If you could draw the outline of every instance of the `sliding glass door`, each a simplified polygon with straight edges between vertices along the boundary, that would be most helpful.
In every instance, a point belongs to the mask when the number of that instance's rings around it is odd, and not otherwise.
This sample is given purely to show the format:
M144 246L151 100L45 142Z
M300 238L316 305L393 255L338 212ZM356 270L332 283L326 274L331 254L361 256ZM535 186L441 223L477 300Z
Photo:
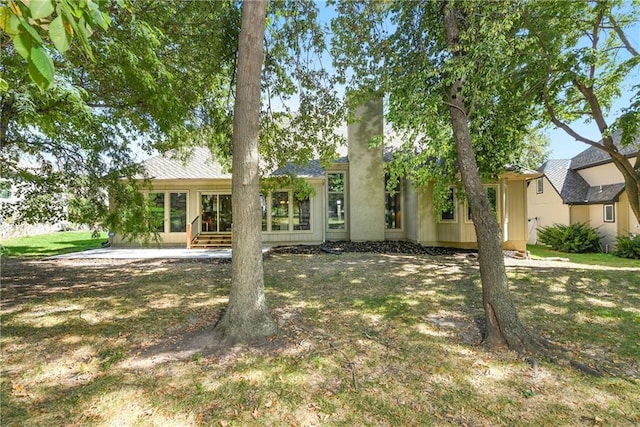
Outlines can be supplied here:
M200 199L201 211L201 232L231 232L232 220L232 215L231 194L201 194Z

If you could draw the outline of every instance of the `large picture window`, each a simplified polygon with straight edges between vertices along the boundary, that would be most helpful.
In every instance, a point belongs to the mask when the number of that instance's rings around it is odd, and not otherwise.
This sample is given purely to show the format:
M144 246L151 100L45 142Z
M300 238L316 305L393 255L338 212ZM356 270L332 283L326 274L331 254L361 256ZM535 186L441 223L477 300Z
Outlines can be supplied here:
M262 231L280 232L281 231L306 231L311 230L311 202L308 196L301 200L296 197L292 190L274 192L267 195L261 194L260 199L262 219Z
M147 201L150 217L150 229L159 233L172 232L186 232L187 216L187 192L150 192L147 196ZM168 228L164 225L168 223Z
M345 228L346 207L345 202L345 173L341 172L327 174L328 207L328 229L333 230L344 230Z
M271 196L271 231L289 231L289 192L274 192Z
M150 229L156 232L163 233L165 230L164 224L165 214L165 193L149 193L147 200L150 218Z
M400 229L402 224L401 211L401 201L400 184L398 180L394 189L390 191L388 188L389 174L385 174L385 229Z

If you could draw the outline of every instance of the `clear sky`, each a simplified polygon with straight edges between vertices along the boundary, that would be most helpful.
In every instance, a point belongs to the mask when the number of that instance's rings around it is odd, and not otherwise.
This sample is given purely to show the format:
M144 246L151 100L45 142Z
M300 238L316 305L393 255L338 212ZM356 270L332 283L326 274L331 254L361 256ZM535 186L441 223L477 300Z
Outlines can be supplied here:
M551 142L550 147L551 151L550 158L555 159L569 159L590 147L582 142L576 141L562 130L554 127L547 130ZM629 106L630 102L631 86L640 84L640 70L636 70L625 83L625 88L624 95L617 99L607 118L607 123L612 124L615 118L621 114L621 110ZM572 127L580 134L598 142L601 138L598 130L596 126L593 122L587 124L582 121L572 122Z

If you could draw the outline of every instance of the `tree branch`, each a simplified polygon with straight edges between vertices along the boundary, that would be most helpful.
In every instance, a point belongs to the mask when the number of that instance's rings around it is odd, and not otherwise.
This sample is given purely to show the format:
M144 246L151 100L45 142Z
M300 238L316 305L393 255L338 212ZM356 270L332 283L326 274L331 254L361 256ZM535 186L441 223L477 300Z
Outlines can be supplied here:
M592 48L594 52L598 50L599 34L600 26L604 17L604 8L601 8L598 14L594 23L592 42ZM595 62L592 62L590 66L589 77L591 81L595 78L596 66Z
M632 55L636 57L640 55L640 53L632 46L621 27L619 26L617 22L614 18L613 15L609 15L608 17L614 30L626 48Z
M548 73L542 86L542 90L544 105L547 112L553 124L564 131L576 140L592 146L600 147L601 146L598 142L584 137L576 132L567 124L561 121L557 116L549 100L548 87L549 79L550 75L548 70Z

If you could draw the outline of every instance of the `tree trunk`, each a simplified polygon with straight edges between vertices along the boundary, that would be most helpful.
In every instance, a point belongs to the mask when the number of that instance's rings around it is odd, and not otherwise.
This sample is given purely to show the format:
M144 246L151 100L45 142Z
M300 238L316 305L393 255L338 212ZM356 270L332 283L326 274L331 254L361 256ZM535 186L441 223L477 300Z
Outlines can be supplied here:
M236 98L234 108L232 176L233 257L232 262L232 279L228 306L216 329L223 332L224 336L235 342L244 342L274 334L277 328L271 316L265 300L261 234L261 215L259 199L259 122L261 91L261 73L263 58L263 43L267 0L243 1L238 53Z
M451 88L449 107L457 153L458 164L471 211L478 242L479 261L483 295L483 306L485 311L486 329L484 344L490 348L505 345L519 353L542 352L546 346L546 341L530 331L520 322L517 310L513 303L509 292L501 240L501 230L495 215L491 207L485 190L482 184L473 150L466 105L462 89L464 80L460 77ZM465 54L459 44L459 33L455 7L444 1L443 5L445 29L448 45L454 49L454 56L459 57Z

